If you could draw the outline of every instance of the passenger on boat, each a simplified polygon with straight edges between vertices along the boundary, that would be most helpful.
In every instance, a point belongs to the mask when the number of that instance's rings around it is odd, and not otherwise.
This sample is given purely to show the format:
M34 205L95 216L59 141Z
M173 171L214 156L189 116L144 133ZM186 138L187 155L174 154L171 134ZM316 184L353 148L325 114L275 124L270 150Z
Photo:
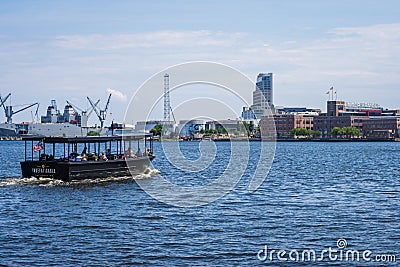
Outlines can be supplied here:
M82 156L82 161L87 161L87 157L85 153L83 153Z
M98 157L94 154L96 153L92 153L88 156L87 160L92 161L97 161L98 159Z
M111 153L111 149L109 148L107 148L106 151L106 155L107 159L112 160L116 159L116 155L114 155Z
M76 158L79 154L75 152L72 152L69 156L69 161L76 161Z
M108 159L105 154L103 151L100 157L100 159L104 161L108 161Z
M140 157L141 155L142 157L141 151L139 146L138 149L136 153L136 156Z
M133 153L130 147L125 151L125 157L131 157L136 158L137 156L137 155Z

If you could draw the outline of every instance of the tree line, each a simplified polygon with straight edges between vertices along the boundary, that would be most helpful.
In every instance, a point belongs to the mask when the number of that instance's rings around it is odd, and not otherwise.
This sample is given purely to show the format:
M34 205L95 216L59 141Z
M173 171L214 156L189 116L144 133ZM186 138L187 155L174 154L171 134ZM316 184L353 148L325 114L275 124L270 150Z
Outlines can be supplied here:
M361 134L360 130L356 127L352 126L346 127L334 127L328 135L336 138L341 137L348 138L357 137ZM317 138L322 136L322 132L319 130L314 130L303 128L295 128L289 133L282 134L285 137L313 137ZM249 136L260 131L259 127L255 128L253 123L248 123L244 122L239 124L238 122L237 129L233 131L233 135L238 135L241 133L245 133ZM223 126L218 129L201 129L200 133L206 136L217 134L228 134L228 132ZM159 124L155 126L149 131L155 136L161 136L163 131L163 126Z
M347 126L349 127L334 127L330 133L329 132L329 136L336 137L336 138L340 137L349 138L356 137L360 136L360 131L357 127L351 126ZM289 133L287 133L283 136L287 136L297 137L301 136L302 137L321 137L323 133L319 130L314 130L303 128L294 128L289 135Z
M357 127L351 126L347 127L338 128L340 127L334 127L330 133L331 136L338 137L343 136L341 137L349 138L361 136L360 135L361 132Z

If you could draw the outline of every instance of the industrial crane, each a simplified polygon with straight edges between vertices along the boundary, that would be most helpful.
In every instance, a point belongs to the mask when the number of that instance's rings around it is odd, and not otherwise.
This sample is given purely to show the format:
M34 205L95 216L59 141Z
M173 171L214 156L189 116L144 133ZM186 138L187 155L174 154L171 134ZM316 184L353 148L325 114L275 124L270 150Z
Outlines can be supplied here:
M9 93L3 100L0 95L0 107L1 105L4 109L6 118L7 118L7 123L12 123L12 116L29 108L35 105L39 105L39 103L30 104L16 111L13 111L13 107L10 105L11 106L6 106L5 103L7 100L11 95L11 93Z
M110 103L111 95L110 93L106 104L104 109L102 109L99 107L97 105L98 102L96 102L96 105L88 96L87 98L89 102L96 114L100 122L101 129L102 127L103 129L105 118L106 120L107 111Z
M3 106L5 108L4 104L11 95L11 93L9 93L3 100L0 95L0 106Z
M38 103L35 113L35 114L34 116L32 111L31 110L32 123L35 123L39 121L38 114L39 106L40 106Z
M80 112L82 116L84 116L86 115L88 119L94 110L93 107L87 108L89 109L84 110L73 104L67 100L68 101L66 101L68 105L69 105L73 108L76 113L78 113ZM100 101L100 98L99 101L98 99L94 105L97 106Z

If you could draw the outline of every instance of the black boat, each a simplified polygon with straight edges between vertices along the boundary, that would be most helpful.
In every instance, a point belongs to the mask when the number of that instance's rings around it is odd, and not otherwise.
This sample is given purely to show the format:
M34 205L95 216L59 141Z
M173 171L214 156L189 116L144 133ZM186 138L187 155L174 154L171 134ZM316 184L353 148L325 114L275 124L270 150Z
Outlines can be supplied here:
M139 135L115 136L61 137L23 137L25 144L25 160L20 162L23 178L38 177L57 179L68 182L73 180L92 179L107 177L114 177L129 176L144 173L150 165L150 163L155 157L152 152L152 135L146 134ZM135 154L133 148L137 150Z

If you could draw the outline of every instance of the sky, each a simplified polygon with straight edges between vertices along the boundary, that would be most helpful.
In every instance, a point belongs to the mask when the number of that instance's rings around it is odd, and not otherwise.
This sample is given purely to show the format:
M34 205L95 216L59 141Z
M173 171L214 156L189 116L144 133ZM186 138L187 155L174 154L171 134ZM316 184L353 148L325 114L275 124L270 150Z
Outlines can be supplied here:
M105 105L108 93L113 93L108 121L123 121L126 108L137 90L147 79L171 66L192 61L210 61L228 65L244 74L254 82L259 72L274 72L274 104L280 106L308 107L325 109L326 91L332 86L337 90L338 98L350 102L374 102L388 108L400 108L398 93L400 81L400 2L395 0L371 1L292 0L260 1L49 1L6 1L0 1L0 93L2 97L12 92L11 103L16 111L23 104L40 102L39 114L44 114L51 99L56 99L60 108L68 100L82 109L90 108L86 96L95 100L101 99L101 108ZM31 112L27 111L15 115L14 122L31 120ZM224 114L215 108L215 116L224 119ZM203 110L205 105L192 105L193 109ZM244 98L251 102L251 91ZM1 110L0 121L5 121L4 114ZM177 100L171 99L172 105L178 105ZM96 123L96 118L92 115L91 122Z

